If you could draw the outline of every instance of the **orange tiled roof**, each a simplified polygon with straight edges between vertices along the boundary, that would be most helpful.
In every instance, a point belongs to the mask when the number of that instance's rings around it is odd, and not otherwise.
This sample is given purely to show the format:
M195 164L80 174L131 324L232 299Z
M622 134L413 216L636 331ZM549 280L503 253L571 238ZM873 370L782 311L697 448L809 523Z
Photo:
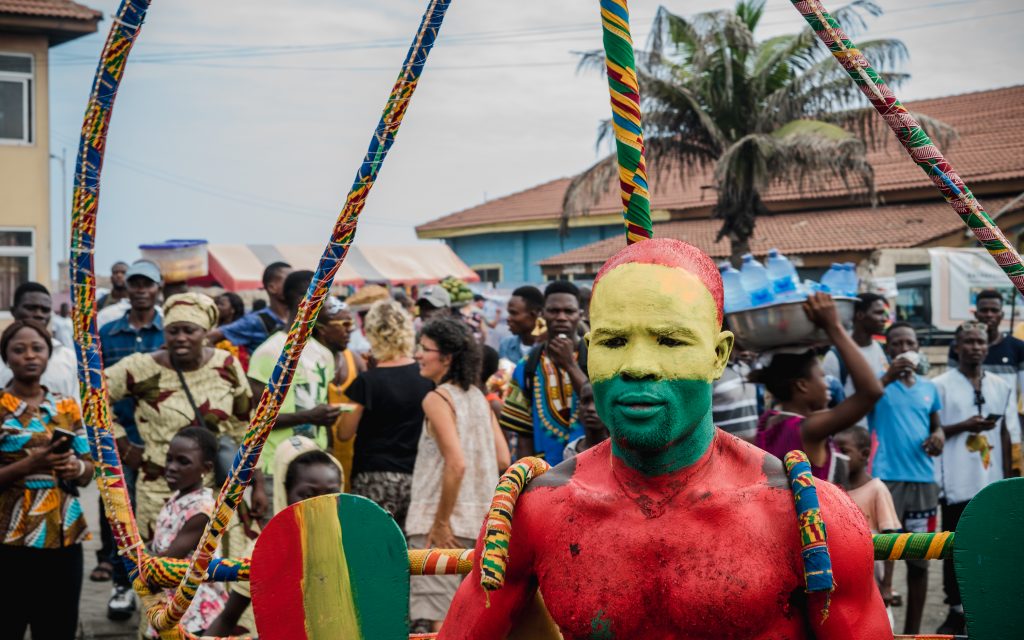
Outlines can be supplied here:
M21 15L93 21L101 18L101 12L69 0L0 0L0 14L16 14Z
M875 208L864 207L762 216L758 218L756 231L751 241L751 251L757 255L765 255L770 248L778 248L782 253L790 255L914 247L965 228L960 219L940 197L927 203L897 204ZM668 237L683 240L696 246L714 258L726 258L731 254L728 238L715 242L722 223L718 220L707 218L676 221L655 225L655 237ZM601 264L625 246L624 234L591 244L539 261L541 267L585 264ZM991 215L995 215L1011 198L1002 197L981 201Z
M990 182L1024 177L1024 85L1006 88L911 102L907 104L909 109L943 121L957 129L959 139L943 151L969 186ZM501 223L556 219L561 215L563 197L570 179L562 178L419 225L416 231L437 231ZM882 194L909 189L921 189L924 195L934 188L930 181L910 159L897 142L886 130L884 142L869 151L868 157L875 170L876 189ZM697 172L682 183L675 175L660 180L658 175L651 175L653 209L677 210L708 206L714 204L714 192L707 189L712 183L710 171ZM813 200L817 198L843 196L847 191L837 182L826 189L800 195L782 188L771 189L764 200L784 211L786 202ZM620 211L617 189L610 189L591 211L591 215L613 213Z

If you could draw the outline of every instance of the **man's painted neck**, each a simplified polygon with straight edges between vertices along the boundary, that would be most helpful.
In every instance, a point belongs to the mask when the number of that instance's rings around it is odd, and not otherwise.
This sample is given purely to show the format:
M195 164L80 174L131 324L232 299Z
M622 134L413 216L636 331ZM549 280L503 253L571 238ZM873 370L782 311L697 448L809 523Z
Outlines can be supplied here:
M613 454L628 467L647 476L662 476L690 467L702 458L714 441L715 429L710 409L699 423L682 438L671 443L665 448L659 451L638 451L624 446L611 437Z

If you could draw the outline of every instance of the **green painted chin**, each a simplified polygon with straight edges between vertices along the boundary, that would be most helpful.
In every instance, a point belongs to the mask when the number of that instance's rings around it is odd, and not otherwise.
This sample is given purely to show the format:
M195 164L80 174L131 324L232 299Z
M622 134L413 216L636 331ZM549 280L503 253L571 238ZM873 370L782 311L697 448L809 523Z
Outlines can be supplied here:
M628 381L617 377L593 384L596 409L609 430L614 453L630 466L648 475L657 475L670 472L694 463L704 454L713 439L714 429L711 412L712 383L700 380Z

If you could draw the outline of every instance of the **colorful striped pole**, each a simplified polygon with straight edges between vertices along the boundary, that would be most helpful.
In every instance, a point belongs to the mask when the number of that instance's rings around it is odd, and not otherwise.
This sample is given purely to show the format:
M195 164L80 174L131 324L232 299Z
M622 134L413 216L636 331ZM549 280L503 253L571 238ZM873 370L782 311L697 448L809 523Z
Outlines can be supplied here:
M650 198L644 147L639 89L626 0L601 0L601 13L607 73L612 109L612 122L615 135L623 214L628 245L654 236L650 210Z
M137 592L150 596L150 587L139 575L144 566L153 577L167 579L178 570L176 563L148 557L144 552L124 482L123 471L111 430L96 320L94 254L100 179L106 138L115 97L131 49L139 33L150 0L123 0L115 16L99 64L84 119L76 169L71 241L71 276L74 305L73 313L84 419L97 465L96 477L120 552L130 562ZM148 612L152 625L168 638L182 633L178 623L210 569L219 539L250 481L264 443L274 423L282 401L289 388L294 370L323 300L354 238L358 217L396 135L451 0L430 0L419 28L385 108L299 313L289 332L284 349L234 461L230 475L220 493L215 512L189 567L168 605L156 604Z
M929 533L877 534L873 536L875 560L892 560L915 559L934 560L952 558L955 533L951 532L937 532Z
M862 53L818 0L790 0L817 35L860 88L872 105L893 131L912 159L929 177L959 216L1006 274L1018 291L1024 294L1024 265L1015 249L917 122L873 68Z
M129 563L134 576L144 557L143 545L132 510L120 460L111 427L108 396L103 370L96 314L96 282L94 268L94 257L101 171L108 129L114 103L129 54L139 34L150 0L123 0L112 18L112 24L99 61L83 122L76 164L70 242L70 272L73 305L72 316L78 360L78 371L84 423L89 437L91 452L95 462L95 477L119 552Z

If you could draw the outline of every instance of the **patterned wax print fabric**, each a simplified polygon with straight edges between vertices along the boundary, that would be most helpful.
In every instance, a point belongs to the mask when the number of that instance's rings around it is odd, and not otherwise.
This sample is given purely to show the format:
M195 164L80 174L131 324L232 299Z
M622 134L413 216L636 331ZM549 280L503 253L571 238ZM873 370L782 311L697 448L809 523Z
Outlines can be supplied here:
M789 451L803 450L801 428L806 416L773 410L763 413L758 423L755 444L762 449L782 460ZM812 475L816 478L828 481L841 486L845 486L849 478L848 458L839 452L830 438L826 446L827 455L824 465L818 466L811 464Z
M141 533L146 537L153 527L160 508L171 492L163 478L163 470L170 441L179 430L195 423L195 413L174 369L158 364L152 354L134 354L106 369L111 402L130 397L135 400L135 418L140 436L144 442L143 463L137 488L137 517ZM182 372L186 382L199 409L203 423L218 436L225 435L240 443L247 429L251 405L251 389L238 361L224 350L213 350L213 355L200 369ZM115 436L124 435L115 426Z
M61 548L77 544L88 538L85 519L78 498L65 492L53 473L26 475L3 487L0 493L0 531L3 535L3 544L43 549ZM44 400L37 409L6 391L1 391L0 399L0 466L12 464L27 457L31 449L49 446L54 429L59 428L76 433L71 446L76 456L85 460L89 460L89 450L81 420L80 410L77 401L47 392Z
M73 346L68 346L53 338L52 342L53 350L49 358L47 366L39 382L52 392L62 397L73 399L78 402L79 390L76 355ZM0 389L4 388L14 376L11 370L0 359Z
M183 495L175 491L161 509L157 518L155 534L151 544L151 550L154 555L160 556L165 554L180 531L189 520L198 515L212 516L215 505L215 499L211 490L205 487ZM223 609L229 595L223 582L208 582L200 585L193 602L181 621L187 630L193 633L200 633L213 622ZM147 631L147 636L151 638L160 637L151 627ZM175 589L167 589L168 596L172 595Z
M300 357L290 388L281 405L280 413L292 413L313 408L328 401L328 386L335 376L334 353L310 336ZM282 331L272 335L250 355L248 377L265 385L269 382L288 335ZM310 436L324 450L327 446L326 428L313 425L303 425L299 427L273 429L266 441L259 461L265 474L273 475L274 452L278 444L293 435Z
M1010 435L1011 443L1020 443L1019 418L1012 388L1000 377L987 371L983 372L980 391L983 402L978 406L974 386L957 368L944 373L933 380L940 393L942 407L939 413L941 425L954 425L972 416L997 414L1002 416L993 429L979 433L960 433L947 438L942 453L936 460L935 480L939 485L946 502L953 504L967 502L990 483L1003 479L1003 455L1001 428L1005 425Z
M584 434L583 428L577 419L577 398L568 375L556 367L546 354L542 352L535 372L526 372L528 359L521 360L513 373L513 382L501 413L500 424L502 428L514 432L534 436L534 455L542 457L552 466L562 462L566 444ZM532 399L525 395L527 375L533 376Z

